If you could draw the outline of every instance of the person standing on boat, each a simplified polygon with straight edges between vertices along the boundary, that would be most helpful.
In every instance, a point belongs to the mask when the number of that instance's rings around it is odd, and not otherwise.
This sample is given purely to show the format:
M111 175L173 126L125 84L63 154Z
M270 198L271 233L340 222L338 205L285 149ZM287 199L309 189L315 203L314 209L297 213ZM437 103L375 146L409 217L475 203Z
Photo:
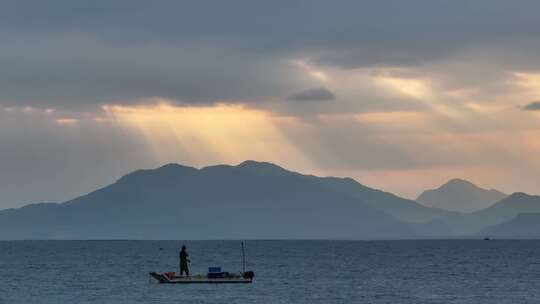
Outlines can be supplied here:
M184 244L179 254L180 262L180 273L181 277L184 272L185 272L187 277L188 276L189 276L188 262L189 264L190 262L189 258L188 260L189 255L186 250L186 246Z

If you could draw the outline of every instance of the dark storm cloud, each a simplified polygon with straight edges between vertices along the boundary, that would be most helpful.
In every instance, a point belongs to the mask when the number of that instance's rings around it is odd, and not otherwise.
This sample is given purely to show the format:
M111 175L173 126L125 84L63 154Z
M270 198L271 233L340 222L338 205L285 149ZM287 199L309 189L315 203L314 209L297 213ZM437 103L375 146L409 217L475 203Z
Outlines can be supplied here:
M534 101L536 102L532 102L526 105L522 108L525 111L540 111L540 101Z
M351 68L378 65L417 65L447 57L461 50L477 47L489 47L502 42L509 44L538 40L537 20L540 3L536 1L483 0L479 1L338 1L144 1L140 0L82 1L43 1L7 0L0 3L0 68L0 102L15 104L79 105L118 101L126 101L149 96L167 97L189 103L202 103L218 101L259 101L281 96L302 87L315 87L317 83L310 83L286 64L286 60L307 56L315 63Z
M0 102L76 106L106 102L125 103L139 98L158 96L193 103L207 103L211 102L255 100L283 91L292 90L298 85L306 85L303 73L286 62L277 62L275 57L262 57L256 54L248 53L209 43L192 43L188 45L175 44L115 43L103 40L91 34L79 32L70 33L24 34L25 39L18 39L14 36L0 33L0 39L11 41L10 44L0 46L0 64L3 68L0 74Z
M293 101L323 101L334 100L336 97L333 92L323 87L318 88L314 88L308 89L302 91L296 92L288 96L287 99Z

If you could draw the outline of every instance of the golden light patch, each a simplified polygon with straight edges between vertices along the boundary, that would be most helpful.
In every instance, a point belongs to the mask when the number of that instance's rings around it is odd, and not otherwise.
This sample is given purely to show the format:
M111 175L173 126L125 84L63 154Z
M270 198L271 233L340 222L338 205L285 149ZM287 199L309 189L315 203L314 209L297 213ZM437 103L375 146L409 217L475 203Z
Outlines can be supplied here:
M412 132L416 132L419 130L426 129L431 121L429 116L427 113L419 112L410 112L397 111L393 112L378 112L357 114L353 117L363 125L367 126L381 134L389 134L387 132L405 134Z
M311 65L305 60L295 60L291 62L295 65L299 67L312 77L322 81L327 81L329 78L327 74L321 70L318 69Z
M402 124L412 124L416 125L426 120L426 114L421 112L414 112L396 111L391 112L381 112L363 113L355 115L355 118L360 121L371 124L393 124L397 123Z
M78 123L79 120L78 119L70 118L59 118L54 120L56 121L55 122L60 125L73 125L77 123Z
M432 95L431 90L427 82L424 80L413 78L403 78L384 76L376 76L374 80L376 84L386 89L388 89L416 99L424 99Z
M126 106L110 105L102 107L108 117L123 125L140 132L153 151L155 157L161 162L182 161L187 161L192 164L203 165L210 163L236 163L248 159L264 160L279 163L295 163L297 168L313 168L313 165L300 150L296 148L280 130L274 118L265 111L249 109L245 107L236 105L222 105L197 107L189 106L177 106L163 102L158 104L146 106Z
M470 109L476 112L481 113L490 113L499 112L507 109L508 107L507 106L497 105L487 105L469 102L470 103L465 103L465 106Z
M432 106L432 111L447 118L448 119L452 119L454 122L459 123L465 123L467 120L465 113L458 108L452 107L448 105L444 104L436 104Z
M540 153L540 129L536 130L533 130L525 133L524 136L523 142L525 143L526 147L530 149L531 151L535 151L536 153ZM540 165L540 158L535 158L536 162Z
M22 111L26 113L29 113L34 111L34 108L30 106L25 106Z
M528 89L535 95L530 97L533 99L540 98L540 74L534 73L525 73L520 72L516 73L513 74L516 78L516 84L523 87Z

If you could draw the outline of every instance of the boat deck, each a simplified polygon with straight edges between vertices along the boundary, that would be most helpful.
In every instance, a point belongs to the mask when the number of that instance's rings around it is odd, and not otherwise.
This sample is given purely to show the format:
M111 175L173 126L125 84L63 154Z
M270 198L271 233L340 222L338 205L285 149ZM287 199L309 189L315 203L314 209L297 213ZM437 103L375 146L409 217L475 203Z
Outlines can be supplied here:
M167 284L213 284L236 283L252 283L252 278L245 278L241 276L228 277L220 278L209 278L205 275L183 276L177 276L169 277L169 275L152 272L149 274L160 283Z

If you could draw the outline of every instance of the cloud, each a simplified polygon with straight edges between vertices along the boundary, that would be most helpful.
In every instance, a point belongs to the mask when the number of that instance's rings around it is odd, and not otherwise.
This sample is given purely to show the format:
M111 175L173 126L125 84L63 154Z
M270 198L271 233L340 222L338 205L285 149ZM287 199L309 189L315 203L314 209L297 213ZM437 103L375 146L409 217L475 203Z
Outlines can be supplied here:
M73 108L90 107L107 103L135 104L149 97L163 97L187 104L209 104L219 102L261 102L269 97L283 95L297 87L313 85L313 81L303 71L272 55L263 56L211 43L196 43L185 45L168 44L159 42L148 44L142 42L114 43L87 33L56 33L8 35L0 33L0 41L14 41L8 46L1 46L0 63L4 72L0 74L0 103L11 105L37 105L53 107L67 106ZM19 54L25 49L24 58Z
M162 164L148 156L156 153L168 156L163 162L180 161L186 164L195 164L192 158L177 155L195 155L202 162L238 162L238 159L214 159L212 155L228 153L258 160L263 152L241 154L256 146L272 155L291 150L278 149L274 135L262 140L255 128L200 127L207 115L192 123L191 133L185 120L194 119L193 113L185 108L242 106L246 111L263 111L271 122L262 129L275 135L279 128L279 141L305 154L308 163L331 176L336 170L366 171L364 176L383 170L411 178L397 178L394 182L416 189L403 181L432 175L417 173L418 170L449 172L451 168L482 166L500 169L503 164L512 165L514 185L519 185L519 176L538 181L539 161L522 155L538 155L538 120L515 109L539 110L536 102L523 107L519 101L537 100L540 87L540 32L537 29L540 2L532 0L431 1L211 1L212 0L160 1L158 5L146 0L0 0L0 192L8 202L61 200L107 184L123 172ZM175 124L170 133L112 123L103 106L153 107L163 101L178 109L172 113L192 113L191 118L168 117L163 110L163 124ZM218 141L212 148L194 149L191 154L176 150L178 145L169 143L172 134L195 142ZM295 165L284 152L283 165ZM386 177L380 174L379 185L384 188ZM247 143L232 149L228 142ZM152 114L136 116L143 121ZM308 102L336 99L336 102Z
M532 102L522 107L522 110L527 111L540 111L540 101L534 101L536 102Z
M323 101L334 100L336 97L333 92L323 87L315 88L308 89L294 93L288 96L287 99L293 101Z
M403 1L344 1L338 4L325 0L299 1L292 5L286 0L259 3L240 0L226 1L165 1L159 5L140 0L95 1L82 7L74 1L58 0L45 3L23 0L7 0L0 3L0 67L0 103L14 105L21 104L76 107L97 105L112 102L134 103L145 97L163 97L189 104L206 104L218 101L256 103L277 100L300 87L317 87L324 84L287 64L288 60L303 57L318 65L344 69L379 66L396 66L417 67L455 57L464 52L477 49L488 50L469 58L468 63L489 56L491 50L506 46L504 62L532 69L540 67L536 54L540 49L538 45L523 45L540 39L535 28L540 2L523 0L520 5L503 0L483 0L472 2L437 2L425 0Z

